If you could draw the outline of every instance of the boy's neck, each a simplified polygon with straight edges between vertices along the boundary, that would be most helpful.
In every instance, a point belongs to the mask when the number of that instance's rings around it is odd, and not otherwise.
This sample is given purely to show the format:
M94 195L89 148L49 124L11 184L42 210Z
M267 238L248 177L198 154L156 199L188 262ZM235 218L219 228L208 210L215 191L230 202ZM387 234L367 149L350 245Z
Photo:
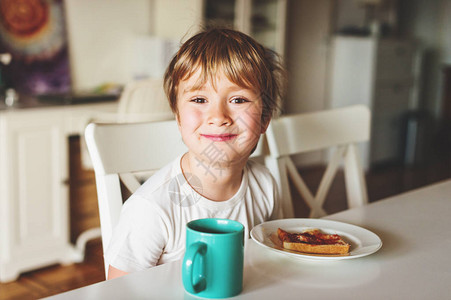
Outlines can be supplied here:
M188 152L181 158L181 168L186 180L194 190L206 198L213 201L224 201L233 197L239 189L241 185L243 170L247 160L239 161L241 162L222 164L218 163L214 164L210 164L193 155ZM186 175L190 173L190 177Z

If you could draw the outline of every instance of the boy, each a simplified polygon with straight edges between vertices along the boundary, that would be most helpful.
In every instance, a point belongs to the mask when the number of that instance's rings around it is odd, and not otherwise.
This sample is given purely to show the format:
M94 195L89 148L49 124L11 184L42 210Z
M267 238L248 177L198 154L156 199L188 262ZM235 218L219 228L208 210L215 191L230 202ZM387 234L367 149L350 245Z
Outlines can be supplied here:
M165 90L179 126L182 138L188 148L187 152L149 178L124 204L119 221L105 256L109 266L109 279L171 261L184 258L186 223L194 219L215 217L237 220L245 226L246 238L253 226L268 220L280 217L278 199L274 180L266 168L248 159L255 148L261 134L265 132L281 98L283 70L277 60L277 56L243 33L226 29L211 29L195 35L182 45L168 67L164 79Z

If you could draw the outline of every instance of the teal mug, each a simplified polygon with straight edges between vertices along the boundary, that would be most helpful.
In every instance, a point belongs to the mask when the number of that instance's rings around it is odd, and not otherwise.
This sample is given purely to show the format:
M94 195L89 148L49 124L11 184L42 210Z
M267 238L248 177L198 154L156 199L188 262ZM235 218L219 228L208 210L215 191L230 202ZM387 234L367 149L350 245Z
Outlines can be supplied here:
M237 295L242 291L243 277L244 241L244 226L239 222L227 219L208 218L195 220L188 223L186 231L186 250L183 262L182 271L182 279L185 290L189 293L196 296L208 298L222 298L231 297Z

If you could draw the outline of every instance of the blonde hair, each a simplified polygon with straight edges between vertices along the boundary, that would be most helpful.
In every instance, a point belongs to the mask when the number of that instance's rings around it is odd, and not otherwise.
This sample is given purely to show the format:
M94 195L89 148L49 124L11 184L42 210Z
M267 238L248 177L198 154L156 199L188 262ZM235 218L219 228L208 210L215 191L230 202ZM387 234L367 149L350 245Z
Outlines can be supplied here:
M274 52L264 47L252 38L241 32L229 29L214 28L196 34L183 44L170 63L165 73L164 80L164 88L173 112L177 115L177 96L178 86L181 81L190 77L200 68L201 72L199 85L203 85L209 79L213 82L218 73L222 71L230 81L242 87L249 88L261 95L263 111L262 116L262 122L269 121L278 110L282 101L285 85L285 71L280 61L280 57Z

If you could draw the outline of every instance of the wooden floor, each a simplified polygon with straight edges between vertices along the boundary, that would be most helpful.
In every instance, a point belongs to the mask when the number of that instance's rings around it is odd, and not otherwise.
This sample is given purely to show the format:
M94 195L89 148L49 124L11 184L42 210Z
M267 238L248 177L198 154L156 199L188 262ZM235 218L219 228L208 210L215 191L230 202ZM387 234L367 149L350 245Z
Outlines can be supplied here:
M0 285L0 300L7 299L35 299L57 294L101 281L105 279L103 266L102 249L100 239L88 242L86 260L82 263L65 266L53 266L27 273L21 275L17 281ZM388 166L374 170L367 175L367 183L370 201L373 202L383 198L446 179L451 178L451 158L438 158L424 166L409 167L401 166ZM343 188L343 174L338 174L335 180L325 206L329 213L337 212L345 208L345 192ZM314 191L316 188L316 181L321 175L324 169L318 168L301 170L307 183ZM300 205L301 201L297 201L295 208L297 217L306 217L305 205Z
M37 299L57 294L95 283L105 280L103 262L101 240L94 240L88 243L86 259L83 263L74 264L66 266L57 265L45 268L35 271L22 274L18 280L10 283L0 284L0 299Z

